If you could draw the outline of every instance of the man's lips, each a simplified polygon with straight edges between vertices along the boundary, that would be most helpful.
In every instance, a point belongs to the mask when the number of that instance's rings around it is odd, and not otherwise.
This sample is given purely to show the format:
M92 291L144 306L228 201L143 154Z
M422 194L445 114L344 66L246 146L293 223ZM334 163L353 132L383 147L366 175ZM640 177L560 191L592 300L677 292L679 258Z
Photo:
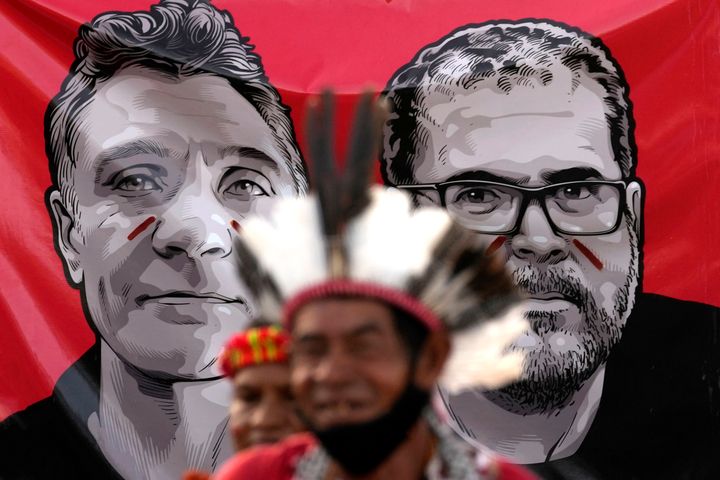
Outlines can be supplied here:
M284 435L279 433L277 434L266 434L263 433L255 435L250 434L250 442L252 445L256 445L273 444L278 442L283 439Z
M544 310L548 309L553 310L559 309L563 310L571 306L571 305L577 308L582 308L582 302L579 298L557 291L548 291L544 292L538 292L528 293L527 296L528 307L532 310Z
M337 399L339 400L329 401L315 402L314 407L316 414L320 415L327 421L334 423L353 422L361 419L365 417L370 406L368 402L364 402L356 400L346 399Z
M218 304L235 303L244 303L241 299L229 297L215 292L206 292L178 291L171 291L156 295L141 295L136 298L136 302L138 306L142 306L148 302L152 302L171 305L181 305L197 303L214 303Z
M315 408L321 410L339 410L346 411L353 410L364 407L364 402L362 402L351 400L335 400L333 401L328 401L318 402L315 404Z
M540 292L538 293L533 293L529 294L529 298L532 300L546 301L559 300L563 300L567 301L574 302L574 299L562 293L558 292Z

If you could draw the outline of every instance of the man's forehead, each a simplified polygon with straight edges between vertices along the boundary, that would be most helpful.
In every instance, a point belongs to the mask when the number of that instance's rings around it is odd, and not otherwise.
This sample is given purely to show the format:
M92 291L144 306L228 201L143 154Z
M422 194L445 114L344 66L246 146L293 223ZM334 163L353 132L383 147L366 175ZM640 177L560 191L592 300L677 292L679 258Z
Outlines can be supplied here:
M261 384L268 385L273 385L282 387L289 385L289 365L284 363L268 363L248 366L238 371L233 378L233 382L237 387L250 386Z
M184 138L170 131L158 137L144 136L142 132L137 132L131 129L129 134L113 140L128 140L121 142L109 142L103 150L99 152L92 167L97 177L101 177L106 168L115 169L134 164L141 159L146 159L151 163L159 161L163 163L177 161L184 163L191 155L190 146ZM277 162L264 152L256 148L237 145L230 145L224 146L211 143L202 143L196 145L195 155L200 154L207 165L221 168L230 167L236 164L239 158L243 159L243 165L273 172L279 174L280 168Z
M93 164L105 152L139 140L164 145L170 150L183 154L187 152L189 143L216 145L220 149L239 146L253 148L279 163L281 158L276 149L270 129L252 105L231 87L228 81L214 75L200 75L179 80L166 78L159 73L144 69L131 68L120 72L98 86L96 93L86 112L79 120L77 151L86 155L75 155L78 159Z
M508 93L484 86L458 93L431 93L427 97L420 128L425 128L429 132L427 149L420 148L415 163L415 177L419 183L441 181L464 171L487 170L505 174L509 177L523 177L533 182L552 170L576 168L590 168L602 173L606 179L621 178L619 166L615 160L603 100L604 91L596 81L587 78L573 88L569 70L563 68L548 86L531 84L517 85Z
M581 73L579 79L566 67L560 65L552 69L552 80L544 86L540 79L532 77L507 81L511 86L509 91L501 89L496 78L492 77L478 83L468 90L462 86L444 87L430 85L423 97L423 112L427 122L442 126L454 122L463 122L481 125L490 123L495 120L518 115L572 116L572 111L605 111L603 99L606 95L604 88L596 81Z
M371 301L339 300L330 299L311 303L302 308L296 316L293 332L295 336L309 335L326 337L331 336L343 337L375 331L385 331L392 320L392 312L386 307L378 302Z

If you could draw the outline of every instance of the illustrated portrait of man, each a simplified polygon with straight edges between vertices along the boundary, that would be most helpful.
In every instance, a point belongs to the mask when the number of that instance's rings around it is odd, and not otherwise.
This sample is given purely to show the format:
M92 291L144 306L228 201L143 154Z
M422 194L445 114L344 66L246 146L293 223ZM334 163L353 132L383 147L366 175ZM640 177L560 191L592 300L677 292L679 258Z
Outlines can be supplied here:
M488 251L503 256L526 295L531 328L513 347L526 353L523 380L496 391L472 391L442 396L455 429L468 440L487 446L523 464L537 464L538 472L570 478L710 478L718 465L715 451L720 430L720 338L717 307L642 292L643 184L636 174L637 160L633 106L622 70L600 39L555 21L531 20L490 22L462 27L426 47L391 77L385 90L393 111L385 129L382 170L385 182L411 192L417 204L433 203L445 207L464 225L487 238Z
M55 242L69 283L80 290L87 319L98 342L60 378L51 396L8 418L0 427L0 478L179 478L187 468L212 471L234 451L227 430L230 387L215 362L222 346L235 332L246 328L255 311L233 252L233 238L248 215L265 213L276 198L302 194L308 185L288 109L266 76L259 56L237 28L230 14L203 0L164 0L144 12L105 12L81 27L74 46L75 60L58 94L51 101L45 115L45 139L52 180L45 199L54 226Z

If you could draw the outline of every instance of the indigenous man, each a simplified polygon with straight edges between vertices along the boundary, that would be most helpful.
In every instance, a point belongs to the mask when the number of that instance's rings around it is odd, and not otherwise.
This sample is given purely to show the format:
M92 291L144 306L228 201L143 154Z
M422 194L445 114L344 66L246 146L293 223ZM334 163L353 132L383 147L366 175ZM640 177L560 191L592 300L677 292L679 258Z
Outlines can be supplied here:
M234 394L230 409L230 431L233 437L236 450L240 451L256 445L275 443L294 433L302 431L302 425L296 415L290 385L290 377L288 365L288 334L277 326L263 326L249 329L236 335L229 341L220 357L221 370L233 382Z
M290 377L288 363L289 334L277 326L261 326L251 328L232 337L220 355L220 366L223 373L233 384L234 394L230 409L230 418L229 425L236 450L240 452L253 446L278 442L286 437L303 429L300 421L296 414L290 387ZM185 474L184 480L206 480L210 478L209 472L191 471Z
M218 473L218 480L249 478L296 479L422 479L532 478L531 474L479 452L453 435L429 408L431 393L437 381L450 390L476 385L499 386L521 374L522 355L504 349L527 326L515 302L518 298L503 266L487 256L476 235L451 221L446 211L435 207L414 211L409 197L400 190L367 189L368 170L357 164L363 155L352 150L343 178L314 178L317 197L280 201L269 217L247 220L236 246L251 289L268 318L282 318L292 335L291 382L299 413L311 432L293 436L276 445L251 450L233 459ZM315 138L314 127L326 131L331 121L328 108L317 112L311 109L309 139L316 172L332 172L334 161L327 161L327 138ZM373 142L360 132L353 137L358 150ZM293 238L292 250L275 240L280 238Z

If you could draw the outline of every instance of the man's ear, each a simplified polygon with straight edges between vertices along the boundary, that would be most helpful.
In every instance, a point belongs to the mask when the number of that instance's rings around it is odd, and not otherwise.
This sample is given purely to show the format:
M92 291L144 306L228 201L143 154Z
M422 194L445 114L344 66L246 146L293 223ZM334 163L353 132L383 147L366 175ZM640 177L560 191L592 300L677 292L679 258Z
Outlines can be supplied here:
M81 244L74 227L74 219L70 214L64 204L61 194L58 190L53 190L49 193L47 205L54 227L56 248L63 260L68 281L74 286L78 286L82 283L83 275L83 270L81 266L79 250Z
M448 334L444 329L438 331L430 332L418 357L415 368L415 382L416 386L424 390L431 390L435 385L442 372L450 352L450 342Z
M628 210L632 216L633 226L639 239L642 234L642 197L643 191L642 186L638 181L633 181L628 184L626 191L626 202L628 206Z

